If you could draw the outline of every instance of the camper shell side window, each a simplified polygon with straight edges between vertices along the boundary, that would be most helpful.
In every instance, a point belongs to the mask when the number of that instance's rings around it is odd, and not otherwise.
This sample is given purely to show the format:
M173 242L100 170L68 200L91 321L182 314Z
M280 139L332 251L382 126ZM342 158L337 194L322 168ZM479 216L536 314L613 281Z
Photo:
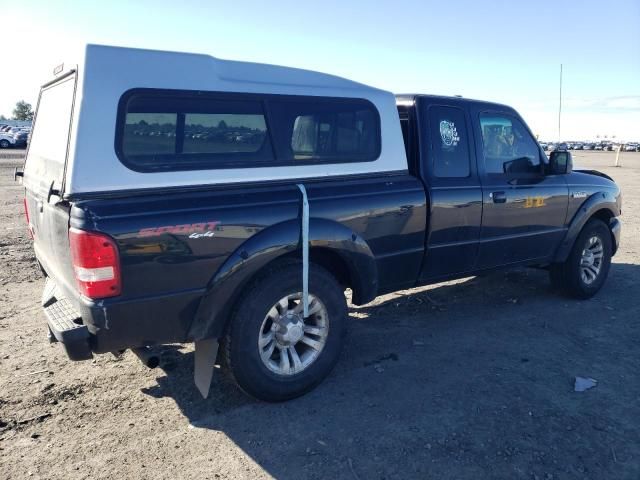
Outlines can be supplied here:
M312 164L366 162L375 160L380 156L381 142L380 116L376 108L369 100L353 98L251 94L143 89L127 91L121 98L118 110L115 149L120 161L134 171L147 172L244 168Z

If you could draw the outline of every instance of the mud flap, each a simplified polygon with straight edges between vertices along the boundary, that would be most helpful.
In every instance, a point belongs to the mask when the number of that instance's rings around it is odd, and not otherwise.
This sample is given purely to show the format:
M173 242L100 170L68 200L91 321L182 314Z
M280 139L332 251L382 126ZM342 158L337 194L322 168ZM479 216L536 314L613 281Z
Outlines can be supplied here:
M194 357L195 361L194 370L194 383L205 400L208 396L213 374L214 366L217 355L219 344L216 338L195 341L195 352Z

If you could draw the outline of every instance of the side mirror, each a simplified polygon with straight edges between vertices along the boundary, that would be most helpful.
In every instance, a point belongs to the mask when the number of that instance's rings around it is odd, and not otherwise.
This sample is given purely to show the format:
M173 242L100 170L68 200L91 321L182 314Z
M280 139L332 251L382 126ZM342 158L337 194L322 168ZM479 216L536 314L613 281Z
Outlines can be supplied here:
M548 173L552 175L568 174L572 172L573 166L572 157L570 151L556 151L551 152L549 159L548 169Z

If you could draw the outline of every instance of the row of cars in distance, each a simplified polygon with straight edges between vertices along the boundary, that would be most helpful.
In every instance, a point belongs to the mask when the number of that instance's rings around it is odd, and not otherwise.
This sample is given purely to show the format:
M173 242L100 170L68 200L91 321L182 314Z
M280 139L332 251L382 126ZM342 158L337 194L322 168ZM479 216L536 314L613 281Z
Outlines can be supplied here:
M12 147L24 147L27 145L31 131L31 127L27 126L25 127L13 126L5 124L0 124L0 148L4 149Z
M624 145L623 150L626 151L631 151L640 152L640 143L628 143Z
M621 144L610 142L602 141L600 142L540 142L540 144L545 151L551 152L557 150L585 150L608 151L617 151L620 147L622 151L633 152L640 152L640 143L630 142Z

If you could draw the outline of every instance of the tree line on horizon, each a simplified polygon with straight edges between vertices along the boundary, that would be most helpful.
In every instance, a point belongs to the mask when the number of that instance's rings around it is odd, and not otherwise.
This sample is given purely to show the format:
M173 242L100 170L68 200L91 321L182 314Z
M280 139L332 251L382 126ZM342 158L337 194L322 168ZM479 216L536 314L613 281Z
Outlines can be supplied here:
M31 104L23 100L17 102L15 107L12 113L12 118L8 118L1 114L0 115L0 121L12 120L23 121L33 121L34 113Z

